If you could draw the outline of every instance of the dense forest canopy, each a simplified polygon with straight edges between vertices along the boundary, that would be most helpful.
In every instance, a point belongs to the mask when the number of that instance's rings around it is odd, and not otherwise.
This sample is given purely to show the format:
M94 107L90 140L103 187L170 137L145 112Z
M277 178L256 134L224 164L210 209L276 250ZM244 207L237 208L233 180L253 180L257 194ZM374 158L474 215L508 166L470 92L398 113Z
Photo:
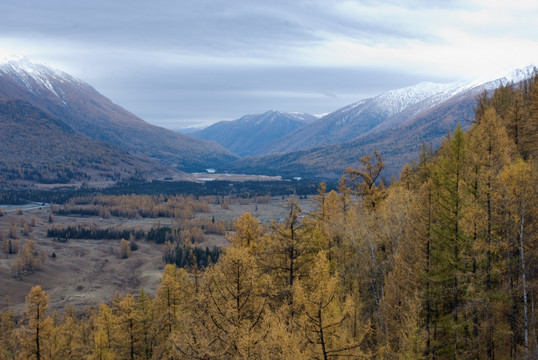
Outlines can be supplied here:
M79 312L70 307L61 314L47 312L48 294L36 285L27 296L26 312L16 317L9 309L0 314L0 358L16 358L175 359L344 359L526 359L538 357L536 304L538 300L537 194L538 170L538 81L536 77L517 86L508 85L480 98L473 127L466 133L458 126L434 155L425 145L417 162L404 166L399 179L388 186L375 181L384 164L378 155L363 157L361 169L348 169L337 191L329 191L320 183L315 209L306 216L292 198L288 203L285 220L264 227L248 212L236 220L235 231L228 236L231 244L214 264L202 269L195 265L179 269L167 264L155 298L144 293L117 295L113 302Z

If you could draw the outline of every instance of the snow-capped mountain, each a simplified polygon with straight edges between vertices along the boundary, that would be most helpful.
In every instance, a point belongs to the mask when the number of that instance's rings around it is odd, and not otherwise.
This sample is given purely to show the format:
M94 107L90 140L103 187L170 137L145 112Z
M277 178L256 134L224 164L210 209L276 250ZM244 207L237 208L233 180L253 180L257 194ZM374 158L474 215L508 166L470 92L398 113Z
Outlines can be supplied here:
M231 121L222 121L214 124L204 129L190 134L202 139L215 141L240 156L247 156L264 154L267 148L271 147L273 143L292 131L318 119L312 115L304 113L286 113L273 110L260 114L253 114L244 116L239 119Z
M436 148L448 132L452 132L459 122L463 128L470 128L479 95L485 91L490 92L501 85L516 84L535 75L534 64L523 68L497 75L488 76L474 81L449 84L438 84L424 83L411 87L387 92L376 97L360 101L336 111L283 137L279 144L272 149L273 153L262 157L241 159L235 163L236 171L249 172L259 172L263 169L264 173L286 176L315 176L325 178L339 178L348 166L359 166L359 160L363 155L370 154L375 150L379 151L385 162L385 168L383 174L387 179L398 174L404 164L415 160L423 142Z
M156 159L166 165L172 165L183 170L200 170L228 163L236 159L236 156L216 143L204 141L149 124L143 120L112 102L86 83L66 73L22 57L11 57L0 64L0 98L23 100L69 125L75 131L94 139L114 145L126 151Z
M272 148L268 149L268 153L279 153L310 148L316 146L334 144L351 140L373 129L385 121L411 107L421 103L416 112L429 108L447 99L451 90L455 89L459 84L440 84L425 82L414 86L388 91L375 97L358 101L323 117L319 120L294 131L282 138L280 142L274 144ZM432 100L429 105L427 99ZM435 94L437 98L433 101Z
M66 105L65 93L59 84L68 83L83 87L85 83L64 72L47 66L38 62L33 62L26 58L21 56L10 56L0 63L0 76L10 76L23 84L27 90L34 94L48 92L57 97Z
M534 73L535 65L529 66L503 73L494 74L468 82L457 82L444 84L425 82L412 86L385 92L375 97L358 101L323 117L318 121L300 128L283 137L280 141L267 151L268 154L286 152L311 148L317 146L335 144L353 140L370 133L374 133L393 128L451 99L461 96L468 96L475 97L484 91L490 91L500 86L511 82L516 83L528 78Z

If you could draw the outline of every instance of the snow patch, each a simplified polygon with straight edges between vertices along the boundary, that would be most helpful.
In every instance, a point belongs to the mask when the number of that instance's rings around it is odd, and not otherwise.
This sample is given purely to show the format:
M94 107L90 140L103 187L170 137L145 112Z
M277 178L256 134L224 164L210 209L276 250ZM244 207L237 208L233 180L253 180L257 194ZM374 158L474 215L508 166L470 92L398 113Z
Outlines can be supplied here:
M68 83L80 87L87 86L84 82L69 75L59 70L54 69L40 62L32 61L25 57L18 55L9 55L0 59L0 75L10 74L24 85L30 92L35 93L40 89L50 93L61 100L64 105L67 105L65 94L60 84Z

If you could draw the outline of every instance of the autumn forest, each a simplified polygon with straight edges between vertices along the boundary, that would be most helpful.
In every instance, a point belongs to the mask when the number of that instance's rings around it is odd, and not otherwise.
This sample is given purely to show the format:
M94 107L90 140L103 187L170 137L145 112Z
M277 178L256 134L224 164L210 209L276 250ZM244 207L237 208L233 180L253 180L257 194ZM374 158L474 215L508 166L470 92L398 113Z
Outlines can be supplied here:
M0 359L381 359L536 359L538 355L538 228L537 196L538 174L538 80L537 76L517 86L507 85L480 97L471 130L455 129L435 153L424 143L418 161L405 165L398 178L387 184L380 180L384 165L382 155L376 152L361 158L361 167L346 169L336 190L329 191L321 182L311 211L305 213L293 196L286 203L286 215L282 221L261 224L255 216L246 212L231 226L219 223L219 231L226 232L230 244L215 261L200 267L198 261L185 262L184 268L171 263L165 266L155 297L144 292L117 294L111 303L100 303L86 309L69 307L59 312L49 310L49 294L35 285L26 298L26 310L20 315L8 310L0 312ZM196 257L192 248L187 256Z

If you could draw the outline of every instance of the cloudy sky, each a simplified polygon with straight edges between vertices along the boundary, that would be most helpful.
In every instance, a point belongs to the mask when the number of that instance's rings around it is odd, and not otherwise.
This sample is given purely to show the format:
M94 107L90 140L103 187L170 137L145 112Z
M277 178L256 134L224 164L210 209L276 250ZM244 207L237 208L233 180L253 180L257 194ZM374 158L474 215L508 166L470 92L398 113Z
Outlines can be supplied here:
M271 109L290 112L301 111L316 114L327 113L358 100L378 94L383 91L413 85L422 81L444 82L477 78L498 71L538 62L538 2L514 0L392 0L388 1L360 0L210 0L46 0L2 0L0 4L0 57L10 54L19 54L61 69L86 81L107 97L151 123L174 128L237 118L250 113L261 113Z

